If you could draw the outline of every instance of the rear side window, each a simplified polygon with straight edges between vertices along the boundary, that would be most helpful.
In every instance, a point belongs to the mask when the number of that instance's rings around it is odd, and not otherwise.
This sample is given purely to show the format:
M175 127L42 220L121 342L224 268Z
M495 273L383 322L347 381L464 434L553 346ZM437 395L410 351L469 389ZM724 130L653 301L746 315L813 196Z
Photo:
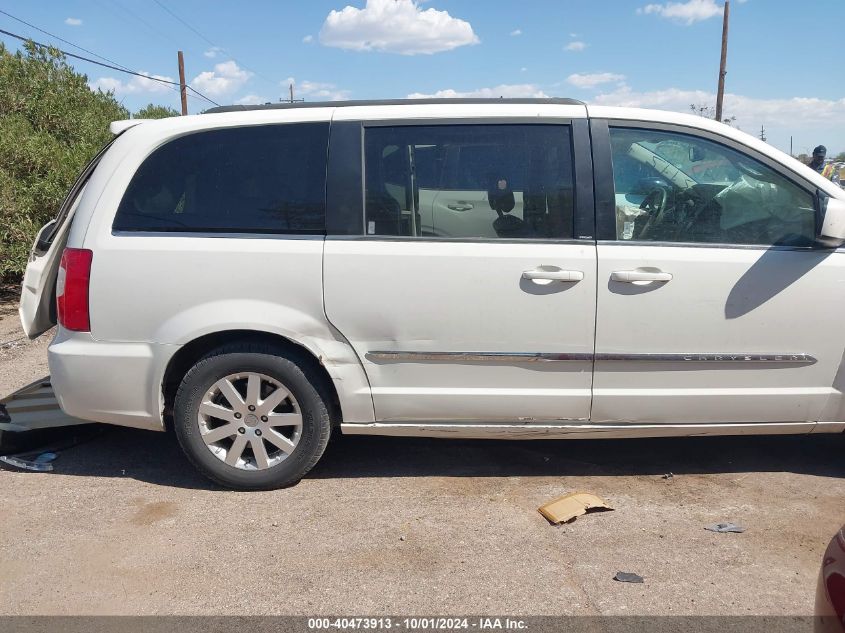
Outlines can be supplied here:
M325 234L325 187L328 123L303 123L223 129L191 134L176 139L157 149L143 162L130 183L119 206L112 229L124 231L224 232L302 234Z

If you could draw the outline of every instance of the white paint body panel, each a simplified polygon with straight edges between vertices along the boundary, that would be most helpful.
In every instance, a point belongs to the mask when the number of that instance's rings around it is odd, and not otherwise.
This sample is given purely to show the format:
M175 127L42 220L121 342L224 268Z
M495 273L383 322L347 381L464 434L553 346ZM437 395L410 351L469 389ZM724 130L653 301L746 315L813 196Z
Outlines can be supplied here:
M535 420L587 419L589 415L592 362L588 361L529 363L406 361L374 361L366 358L369 351L505 352L549 352L592 353L594 336L595 252L594 245L488 242L474 243L392 240L328 240L325 245L325 293L327 318L346 336L363 362L372 388L377 419L382 421L447 420L513 420L523 418ZM542 265L584 272L584 280L576 283L555 282L545 285L522 279L522 273Z
M592 422L730 423L814 421L822 419L822 411L831 399L841 399L841 392L832 385L845 348L845 329L839 325L845 308L845 253L731 248L653 246L643 244L603 243L598 244L599 276L596 354L675 353L716 354L805 353L818 359L815 364L693 361L595 361ZM612 272L647 267L673 274L672 281L640 285L609 281Z

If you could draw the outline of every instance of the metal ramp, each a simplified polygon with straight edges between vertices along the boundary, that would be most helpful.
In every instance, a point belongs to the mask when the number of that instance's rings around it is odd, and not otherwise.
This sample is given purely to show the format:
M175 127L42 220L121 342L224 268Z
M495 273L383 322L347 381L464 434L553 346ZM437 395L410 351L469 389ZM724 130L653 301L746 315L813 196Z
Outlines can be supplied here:
M61 409L55 397L50 381L51 377L47 376L28 385L1 399L0 400L0 436L4 433L15 433L86 424L91 423L67 415Z

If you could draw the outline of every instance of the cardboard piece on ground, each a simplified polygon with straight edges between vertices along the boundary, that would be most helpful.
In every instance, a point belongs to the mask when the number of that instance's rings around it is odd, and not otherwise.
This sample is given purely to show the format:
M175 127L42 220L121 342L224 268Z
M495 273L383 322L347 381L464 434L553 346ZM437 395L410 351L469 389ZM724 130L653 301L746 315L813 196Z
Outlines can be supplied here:
M538 511L552 524L558 524L570 521L592 510L602 511L607 510L614 510L603 499L590 493L576 492L559 497L539 507Z
M635 583L644 583L644 578L636 573L618 571L613 579L620 582Z
M709 531L723 533L742 533L746 531L746 528L736 524L728 522L723 522L712 525L706 526L704 529Z

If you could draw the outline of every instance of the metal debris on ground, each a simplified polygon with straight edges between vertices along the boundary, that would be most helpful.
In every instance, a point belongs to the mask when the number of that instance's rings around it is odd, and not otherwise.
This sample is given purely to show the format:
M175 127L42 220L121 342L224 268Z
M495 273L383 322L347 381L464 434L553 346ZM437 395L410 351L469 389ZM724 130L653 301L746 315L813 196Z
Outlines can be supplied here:
M29 456L15 455L0 456L0 461L16 468L29 471L38 472L49 472L53 470L52 462L57 458L57 454L52 452L45 452L32 459L25 459Z
M719 523L711 525L705 526L705 530L722 533L742 533L746 531L746 528L735 524L725 522L727 523Z
M671 472L664 474L661 478L665 480L669 480L674 478L674 474Z
M613 579L620 582L633 583L644 583L644 578L636 573L624 572L618 571Z
M558 524L568 522L590 511L610 511L614 509L602 499L590 493L576 492L561 496L539 507L538 511L552 524Z

